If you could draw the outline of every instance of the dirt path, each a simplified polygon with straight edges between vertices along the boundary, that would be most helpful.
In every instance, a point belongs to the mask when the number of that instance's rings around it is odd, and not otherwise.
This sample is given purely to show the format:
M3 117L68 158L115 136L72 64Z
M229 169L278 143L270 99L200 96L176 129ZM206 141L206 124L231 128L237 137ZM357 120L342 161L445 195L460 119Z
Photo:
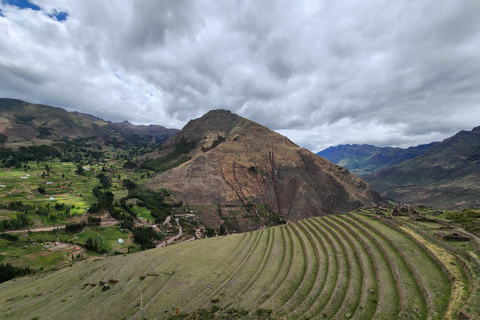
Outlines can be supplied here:
M63 225L61 226L48 227L40 228L26 229L22 230L18 230L6 231L6 233L17 233L32 232L38 232L51 231L57 229L63 229L66 227Z
M6 231L6 233L17 233L34 232L38 232L51 231L57 229L64 229L66 225L62 225L60 226L49 227L37 228L26 229L20 230L16 230ZM105 221L107 222L101 222L101 226L108 226L115 225L119 222L109 221Z
M179 229L179 233L174 237L170 239L159 243L156 247L163 247L179 238L183 235L183 231L182 227L179 222L179 218L176 218L175 220Z

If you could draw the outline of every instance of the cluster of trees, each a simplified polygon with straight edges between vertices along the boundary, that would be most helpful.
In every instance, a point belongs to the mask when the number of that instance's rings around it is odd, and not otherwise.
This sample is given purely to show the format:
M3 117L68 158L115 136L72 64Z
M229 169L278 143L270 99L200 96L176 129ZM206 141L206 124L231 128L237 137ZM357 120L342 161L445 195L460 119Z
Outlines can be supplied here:
M177 143L174 151L164 156L155 159L151 159L146 161L142 163L141 168L153 170L157 172L161 172L166 171L179 165L191 159L191 156L182 156L186 154L196 147L196 143L194 141L188 142L183 136L182 139Z
M217 234L216 233L214 228L211 228L207 226L205 226L204 233L205 236L211 238L209 237L213 237Z
M87 224L90 226L100 226L101 224L101 219L102 221L101 217L95 217L89 216L87 219Z
M457 212L446 212L445 217L461 225L468 231L474 232L480 234L480 210L466 209L461 210L463 211Z
M69 223L65 224L65 231L68 233L78 232L82 230L86 227L86 223L84 222L81 222L77 223Z
M86 241L85 244L85 249L96 252L99 252L99 247L97 241L92 239L90 236Z
M155 248L155 244L154 241L156 240L160 240L163 238L162 234L157 233L153 228L149 227L135 227L132 231L134 235L134 241L141 246L141 250L145 250L153 248Z
M23 229L27 228L30 224L30 220L28 218L27 214L17 214L17 218L16 219L12 219L4 220L0 221L0 231L14 230Z
M114 194L110 191L108 191L102 192L98 186L95 186L92 191L94 196L97 197L98 201L90 206L89 211L91 213L96 213L103 209L109 211L113 215L115 210L113 204Z
M19 237L19 235L18 234L10 233L0 233L0 239L5 239L13 242L18 241Z
M35 207L35 206L27 204L25 204L21 201L12 201L6 206L4 207L10 210L21 211L33 210Z
M111 187L111 183L110 178L103 172L101 172L97 174L97 178L99 179L99 182L102 188L107 189L108 189Z
M2 167L12 167L21 168L23 162L31 161L35 161L39 162L61 156L61 153L55 147L51 146L42 145L38 146L21 147L20 146L18 150L14 150L5 148L0 148L0 159L2 159Z
M127 188L128 191L137 189L137 184L133 181L130 179L125 179L124 178L123 183L124 188Z
M155 223L161 223L165 220L167 216L171 214L172 209L172 205L166 202L165 198L169 196L170 193L166 190L161 189L159 192L155 192L148 190L131 190L126 198L130 199L135 198L141 199L137 203L142 206L144 206L151 211L151 215L155 218Z
M9 263L3 264L4 263L0 264L0 283L10 280L16 277L26 275L30 273L31 273L31 271L29 267L17 267L13 266Z

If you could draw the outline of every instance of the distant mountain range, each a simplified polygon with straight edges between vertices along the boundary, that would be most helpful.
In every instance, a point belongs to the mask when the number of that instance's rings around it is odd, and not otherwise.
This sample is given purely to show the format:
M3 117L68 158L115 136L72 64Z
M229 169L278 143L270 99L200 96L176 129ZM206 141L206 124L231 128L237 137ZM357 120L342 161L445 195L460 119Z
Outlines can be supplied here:
M358 207L382 204L384 200L360 178L305 149L300 148L287 138L261 125L224 110L213 110L198 119L192 120L178 133L163 144L162 150L145 156L143 165L161 172L146 184L153 189L161 187L171 190L176 198L190 205L231 205L266 204L286 219L292 220L350 210Z
M90 138L100 144L112 139L121 140L128 140L132 135L158 137L164 139L173 135L179 131L178 129L168 129L162 126L157 125L143 126L136 126L126 121L121 123L112 123L90 115L77 112L68 112L63 109L44 105L32 104L20 100L4 98L0 100L0 140L6 146L14 147L19 145L32 144L50 144L54 141L63 139Z
M405 161L417 157L435 146L438 142L412 147L406 149L389 147L377 147L372 145L362 144L364 145L353 144L339 145L334 147L330 147L317 153L319 155L330 161L347 169L354 174L361 177L377 172Z
M401 163L397 165L364 177L364 179L384 196L405 203L430 205L446 209L456 209L480 207L480 126L470 131L462 131L434 146L426 152L413 159Z

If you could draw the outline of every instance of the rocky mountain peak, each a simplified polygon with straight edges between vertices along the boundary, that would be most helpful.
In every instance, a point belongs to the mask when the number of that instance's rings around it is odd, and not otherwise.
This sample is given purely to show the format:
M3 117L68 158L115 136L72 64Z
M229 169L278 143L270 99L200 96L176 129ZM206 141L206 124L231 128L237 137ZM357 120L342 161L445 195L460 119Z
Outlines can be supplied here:
M176 200L191 205L245 205L250 203L267 204L286 219L296 220L301 218L332 213L382 203L382 198L363 181L346 170L298 146L287 138L259 124L224 110L213 110L201 117L190 121L181 131L164 143L164 148L159 152L151 154L145 158L154 169L157 157L157 164L161 171L149 184L152 189L162 187L173 191ZM172 159L181 149L186 151ZM165 159L171 159L167 164Z

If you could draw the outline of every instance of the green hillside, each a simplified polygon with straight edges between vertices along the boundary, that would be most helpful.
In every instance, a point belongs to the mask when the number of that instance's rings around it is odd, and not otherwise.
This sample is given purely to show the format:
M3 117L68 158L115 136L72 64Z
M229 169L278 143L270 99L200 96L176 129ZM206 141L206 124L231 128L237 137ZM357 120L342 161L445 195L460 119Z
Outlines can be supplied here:
M412 159L422 154L427 151L436 144L435 142L429 144L410 147L406 149L389 147L378 147L366 144L360 145L356 144L350 145L339 145L334 147L330 147L322 151L317 153L319 155L330 161L347 169L357 176L362 177L398 164L407 160Z
M478 241L448 242L432 237L432 233L444 226L435 222L413 222L406 216L395 217L371 214L376 210L358 210L349 214L312 218L282 226L253 232L194 241L128 255L72 263L56 271L44 272L0 284L0 318L11 319L224 319L242 318L261 319L456 319L460 311L466 319L478 319L480 312L479 272L480 266ZM175 317L177 307L179 315Z

